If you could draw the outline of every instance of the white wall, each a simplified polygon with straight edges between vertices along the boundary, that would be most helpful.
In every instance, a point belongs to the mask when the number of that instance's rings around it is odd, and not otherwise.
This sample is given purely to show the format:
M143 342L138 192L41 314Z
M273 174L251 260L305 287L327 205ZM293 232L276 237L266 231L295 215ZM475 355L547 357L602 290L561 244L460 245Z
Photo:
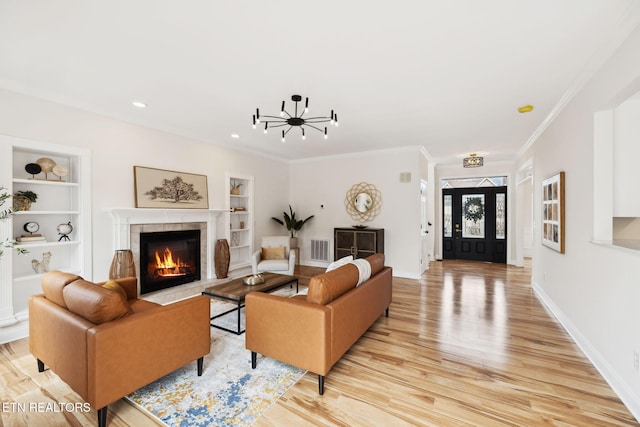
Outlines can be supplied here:
M93 280L107 279L109 266L113 255L111 218L103 212L105 208L134 208L133 166L138 165L208 175L209 208L224 208L224 172L255 176L255 218L256 226L255 241L259 242L263 233L272 234L271 213L280 209L288 204L288 186L289 178L287 162L272 159L196 141L102 116L85 111L6 91L0 91L0 134L72 146L84 147L91 150L92 162L93 270Z
M594 188L606 177L599 177L599 183L594 182L594 165L600 158L594 158L594 116L597 112L613 108L638 90L640 85L640 30L636 30L616 53L573 99L530 149L522 154L521 163L533 158L534 222L538 231L534 234L533 287L556 315L636 417L640 420L640 371L633 368L634 352L640 351L640 281L634 267L640 262L640 252L591 242L594 231L599 230L594 221L594 209L599 211L606 198L597 199L600 203L594 206ZM541 221L541 181L559 171L566 171L566 254L561 254L542 245L539 233ZM636 197L637 191L633 191L630 197Z
M300 239L302 263L313 264L309 261L310 247L310 239L325 239L331 242L330 259L333 259L333 228L338 227L349 227L358 223L349 216L344 205L345 195L352 186L361 182L372 184L381 192L382 204L380 214L367 224L370 228L385 228L385 263L393 267L395 276L416 278L420 276L420 255L421 251L420 220L420 158L424 155L419 148L411 147L397 150L370 152L351 155L312 159L292 162L290 168L290 196L294 210L305 217L312 214L316 217L304 227L299 235ZM411 183L400 183L400 172L411 172Z

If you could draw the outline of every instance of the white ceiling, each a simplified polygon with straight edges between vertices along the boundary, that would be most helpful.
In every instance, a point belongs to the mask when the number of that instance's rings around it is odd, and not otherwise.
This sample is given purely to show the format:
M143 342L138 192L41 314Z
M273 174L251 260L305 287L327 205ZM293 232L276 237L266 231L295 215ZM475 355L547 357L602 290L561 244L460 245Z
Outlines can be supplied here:
M637 0L483 0L311 1L291 0L257 1L187 0L92 0L0 0L0 87L21 92L215 144L228 145L290 159L410 146L423 146L437 162L452 163L474 151L485 156L485 163L512 159L578 83L617 46L622 33L640 16ZM289 102L292 94L310 97L310 115L328 115L332 108L339 114L340 127L330 128L328 141L315 131L304 142L292 131L283 145L276 131L267 135L251 128L251 116L259 106L262 114L278 114L282 100ZM531 114L519 114L516 108L527 103L536 106ZM130 105L135 99L149 104L145 110Z

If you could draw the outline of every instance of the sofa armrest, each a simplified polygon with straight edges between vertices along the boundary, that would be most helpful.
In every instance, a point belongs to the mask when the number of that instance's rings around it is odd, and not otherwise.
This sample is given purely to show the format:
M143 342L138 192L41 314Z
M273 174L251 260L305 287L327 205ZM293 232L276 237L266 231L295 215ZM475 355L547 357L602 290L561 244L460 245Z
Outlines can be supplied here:
M330 359L331 339L330 325L331 311L327 306L309 303L302 299L288 298L257 292L252 292L246 296L246 348L252 351L321 375L325 375L331 367Z
M294 250L290 250L289 254L289 265L288 274L290 275L294 275L296 260L296 252L298 252Z
M258 264L261 260L261 250L257 250L252 254L250 258L252 269L252 274L258 274L258 270L257 268Z
M88 374L89 394L88 401L97 408L101 408L145 385L209 353L210 347L210 299L203 296L197 296L134 314L115 321L95 326L87 331L89 369Z
M42 293L28 297L29 317L29 347L32 354L46 365L74 390L84 398L87 394L87 358L86 331L96 325L48 300Z

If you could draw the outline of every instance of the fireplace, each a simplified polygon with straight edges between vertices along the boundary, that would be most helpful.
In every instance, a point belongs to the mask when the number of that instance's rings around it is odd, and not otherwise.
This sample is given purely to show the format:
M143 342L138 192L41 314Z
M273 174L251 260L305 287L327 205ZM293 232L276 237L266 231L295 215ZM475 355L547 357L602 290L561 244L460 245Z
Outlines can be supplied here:
M144 294L199 280L201 279L201 230L190 230L147 232L140 233L140 294Z

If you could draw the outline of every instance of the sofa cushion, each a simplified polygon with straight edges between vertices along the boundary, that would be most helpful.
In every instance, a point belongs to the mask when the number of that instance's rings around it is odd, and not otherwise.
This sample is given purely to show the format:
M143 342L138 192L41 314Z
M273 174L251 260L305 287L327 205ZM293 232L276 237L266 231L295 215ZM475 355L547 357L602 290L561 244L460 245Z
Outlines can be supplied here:
M317 275L311 278L308 290L307 301L312 303L325 305L347 292L355 287L358 282L359 276L358 268L352 264L346 264L334 270Z
M383 269L385 260L384 254L377 253L372 255L371 255L365 259L370 263L371 267L371 276L373 276Z
M280 246L278 247L263 247L261 250L261 260L284 260L285 258L286 250L284 246Z
M117 281L113 280L109 280L102 284L103 288L112 290L117 292L122 295L122 296L126 301L128 298L126 291Z
M63 290L63 295L67 308L72 312L95 324L100 324L126 316L129 312L129 307L124 297L118 292L98 286L85 280L79 279L65 286Z
M45 296L49 300L62 307L67 308L64 300L63 293L64 287L76 280L81 279L81 277L76 275L63 272L57 270L53 270L44 274L41 279L41 286Z

